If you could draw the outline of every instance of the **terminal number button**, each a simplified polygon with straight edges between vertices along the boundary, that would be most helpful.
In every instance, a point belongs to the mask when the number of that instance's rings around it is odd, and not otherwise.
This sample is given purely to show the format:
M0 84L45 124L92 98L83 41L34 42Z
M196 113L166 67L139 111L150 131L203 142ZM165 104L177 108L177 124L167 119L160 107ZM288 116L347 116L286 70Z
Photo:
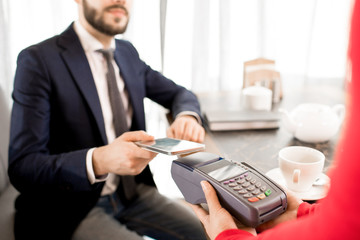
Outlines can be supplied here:
M243 189L237 192L240 194L244 194L247 193L247 190L245 189Z
M243 197L248 198L252 197L253 195L250 193L246 193L248 194L244 194Z

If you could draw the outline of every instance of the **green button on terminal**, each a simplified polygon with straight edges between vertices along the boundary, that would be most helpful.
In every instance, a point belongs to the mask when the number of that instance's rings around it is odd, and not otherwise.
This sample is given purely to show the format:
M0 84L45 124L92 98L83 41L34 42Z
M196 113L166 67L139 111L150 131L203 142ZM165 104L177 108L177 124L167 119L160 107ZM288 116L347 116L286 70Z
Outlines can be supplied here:
M271 190L272 189L267 189L269 190L265 191L265 195L268 196L272 193Z

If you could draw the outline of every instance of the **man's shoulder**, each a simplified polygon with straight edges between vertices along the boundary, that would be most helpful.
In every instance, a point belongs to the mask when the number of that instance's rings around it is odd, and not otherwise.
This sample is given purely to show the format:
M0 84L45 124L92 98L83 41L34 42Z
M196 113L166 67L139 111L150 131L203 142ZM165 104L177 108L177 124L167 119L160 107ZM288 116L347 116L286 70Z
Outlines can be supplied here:
M49 38L41 41L41 42L36 43L29 46L24 49L25 50L34 50L46 47L51 45L55 45L53 44L56 43L57 40L56 40L59 36L60 35L56 35L54 36Z
M138 52L131 42L127 40L123 39L115 39L116 45L116 51L118 51L124 54L132 55L133 56L138 58L139 56Z
M25 51L39 51L44 50L49 51L61 48L61 46L65 46L68 42L72 42L77 39L75 32L73 31L72 24L65 30L65 31L60 34L50 37L42 41L29 46L22 50Z
M131 42L127 40L123 39L119 39L115 38L116 48L131 48L135 49L135 48Z

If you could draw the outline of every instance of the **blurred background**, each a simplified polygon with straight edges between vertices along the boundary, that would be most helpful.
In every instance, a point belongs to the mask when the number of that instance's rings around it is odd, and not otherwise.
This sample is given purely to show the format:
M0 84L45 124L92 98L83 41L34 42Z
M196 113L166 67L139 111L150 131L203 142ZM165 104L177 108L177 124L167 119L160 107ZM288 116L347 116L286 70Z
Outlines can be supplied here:
M309 79L340 79L344 77L346 67L347 35L351 0L208 0L134 0L131 19L128 30L124 36L119 36L130 40L138 50L142 58L150 65L178 83L197 91L240 89L242 85L242 72L243 62L259 57L263 57L275 60L278 70L284 75ZM16 57L20 50L28 46L60 33L77 17L77 6L73 0L1 0L0 11L1 87L10 88L16 63Z
M167 77L197 93L216 91L241 90L243 82L243 65L245 61L261 57L275 60L277 69L281 74L284 85L299 84L310 84L322 82L343 86L346 73L346 60L351 0L202 0L134 0L129 28L125 34L117 37L130 40L138 50L142 59L153 68L164 73ZM1 106L0 123L1 137L0 142L2 159L7 159L7 150L9 115L11 104L11 94L17 55L23 48L60 33L77 19L77 4L72 0L1 0L0 5L0 96ZM154 106L147 102L148 127L149 132L159 137L163 136L166 122L153 111ZM153 169L164 164L153 161Z

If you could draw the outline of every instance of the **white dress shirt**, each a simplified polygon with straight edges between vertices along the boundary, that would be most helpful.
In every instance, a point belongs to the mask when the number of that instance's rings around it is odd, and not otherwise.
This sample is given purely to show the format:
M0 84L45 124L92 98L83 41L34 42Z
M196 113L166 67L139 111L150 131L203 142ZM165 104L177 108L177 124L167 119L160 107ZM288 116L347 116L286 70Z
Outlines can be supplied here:
M74 25L74 29L79 38L89 63L99 98L103 116L108 143L110 143L116 139L112 113L108 91L106 75L107 67L106 61L102 53L96 51L104 48L103 45L84 28L79 21L75 21ZM93 152L95 148L93 148L88 151L86 159L86 163L88 179L91 184L98 182L106 181L105 185L102 191L101 195L111 194L115 191L119 183L119 177L114 174L110 173L104 176L96 177L93 169L92 158ZM114 59L112 63L115 71L117 83L127 116L128 127L131 127L131 122L133 110L129 102L128 92L126 91L124 82L120 75L120 71ZM197 113L189 111L185 111L178 114L176 118L185 115L191 115L195 117L201 125L201 119ZM113 39L109 48L115 49L115 39Z
M110 143L116 139L113 121L113 117L108 92L106 74L107 68L107 64L103 54L96 51L105 47L94 37L86 31L79 21L74 22L74 29L79 38L86 55L94 79L98 94L102 111L108 143ZM93 184L97 182L106 181L105 185L101 194L104 195L113 193L116 189L119 181L118 177L114 174L108 174L100 178L96 178L93 168L92 159L94 148L88 151L86 161L88 178L91 184ZM132 112L132 108L129 104L129 100L124 82L120 75L120 71L114 59L112 63L115 71L117 83L127 116L128 128L131 124ZM109 48L115 49L115 39L113 39Z

